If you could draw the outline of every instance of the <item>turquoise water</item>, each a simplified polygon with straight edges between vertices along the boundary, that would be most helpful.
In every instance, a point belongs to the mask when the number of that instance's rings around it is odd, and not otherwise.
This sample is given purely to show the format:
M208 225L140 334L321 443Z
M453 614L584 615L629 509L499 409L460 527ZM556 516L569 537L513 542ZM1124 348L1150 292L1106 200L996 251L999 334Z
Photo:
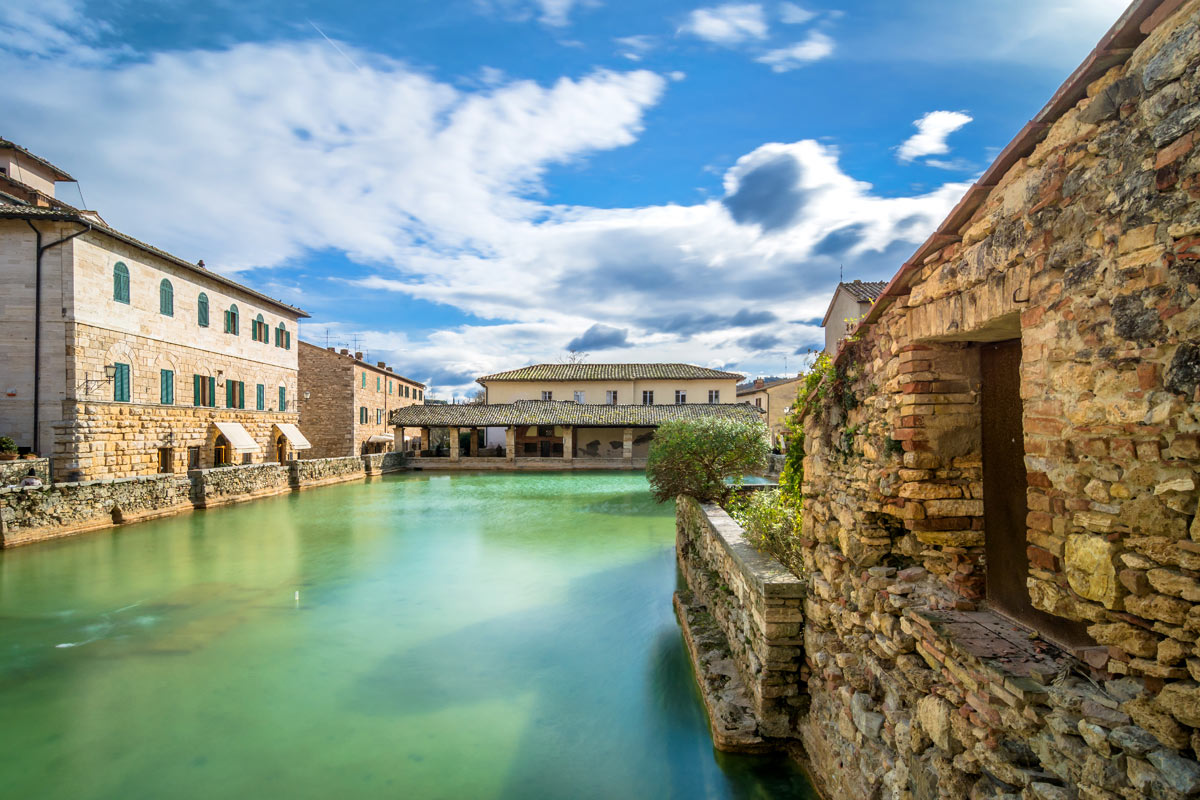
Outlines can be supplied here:
M325 488L0 553L0 788L11 798L665 798L811 797L803 776L782 759L715 754L670 601L675 582L672 509L652 503L644 477L636 473L564 473L428 476L418 473Z

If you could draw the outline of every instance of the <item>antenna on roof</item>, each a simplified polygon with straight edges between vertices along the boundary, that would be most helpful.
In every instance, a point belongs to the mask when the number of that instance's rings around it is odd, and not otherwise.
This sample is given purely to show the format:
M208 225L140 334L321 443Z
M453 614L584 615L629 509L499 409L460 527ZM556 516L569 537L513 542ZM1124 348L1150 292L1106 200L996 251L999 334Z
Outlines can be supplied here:
M839 283L843 282L844 278L844 265L840 263L839 266Z

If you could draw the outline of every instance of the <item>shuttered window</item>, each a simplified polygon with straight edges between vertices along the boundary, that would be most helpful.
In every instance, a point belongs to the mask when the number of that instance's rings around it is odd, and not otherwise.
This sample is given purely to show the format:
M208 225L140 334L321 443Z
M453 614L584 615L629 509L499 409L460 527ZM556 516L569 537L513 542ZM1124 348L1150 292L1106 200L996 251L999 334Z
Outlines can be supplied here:
M290 350L290 344L291 340L290 333L282 322L281 322L275 332L275 346Z
M244 409L245 405L244 396L244 382L240 381L226 380L226 407L232 409Z
M390 396L393 392L393 382L389 379L387 383L387 391Z
M173 316L173 287L169 280L164 278L160 283L160 314L167 316Z
M174 404L174 371L166 369L160 369L160 403L167 405Z
M114 289L113 290L113 298L115 301L127 304L130 302L130 278L129 271L126 265L121 262L117 262L114 267L113 272Z
M262 384L257 384L256 389L256 409L260 411L265 410L265 386Z
M279 411L287 411L286 387L281 385L279 388Z
M215 377L200 375L196 373L193 377L193 387L194 391L193 402L194 406L199 407L215 407L216 403L215 399L216 395Z
M365 425L368 421L368 410L365 406L360 408L360 423Z
M209 327L209 301L206 294L202 292L198 297L197 314L197 322L200 327Z
M361 388L366 388L367 382L367 375L364 371L361 376Z
M260 313L252 323L252 341L260 341L265 343L269 342L268 331L268 327L262 315Z
M377 376L376 383L376 391L380 391L381 389L381 376Z
M130 365L122 363L114 363L115 371L113 382L114 390L113 399L117 402L129 402L131 396L130 373Z
M224 312L224 327L225 333L239 335L239 322L237 305L233 304Z

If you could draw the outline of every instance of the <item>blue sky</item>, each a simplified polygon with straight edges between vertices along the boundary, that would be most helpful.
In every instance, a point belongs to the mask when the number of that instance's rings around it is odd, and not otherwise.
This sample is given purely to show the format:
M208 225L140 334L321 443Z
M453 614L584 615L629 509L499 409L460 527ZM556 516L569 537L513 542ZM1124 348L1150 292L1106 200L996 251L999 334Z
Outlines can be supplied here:
M112 225L309 310L303 338L358 345L444 396L468 393L474 376L531 362L562 360L571 345L586 350L590 361L682 360L760 375L794 371L822 335L817 327L842 267L847 278L888 279L1003 146L1039 108L1125 8L1118 0L1012 0L1008 2L696 3L595 0L411 0L405 2L49 0L0 6L0 131L78 177L82 197ZM64 200L81 201L72 186L62 188Z

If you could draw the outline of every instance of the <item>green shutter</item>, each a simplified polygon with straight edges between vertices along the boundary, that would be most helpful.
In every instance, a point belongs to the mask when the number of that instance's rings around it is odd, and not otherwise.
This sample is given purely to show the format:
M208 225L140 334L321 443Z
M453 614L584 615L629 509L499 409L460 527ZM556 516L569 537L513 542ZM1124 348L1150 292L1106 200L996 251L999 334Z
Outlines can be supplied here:
M262 384L257 384L256 389L256 404L257 410L262 411L265 407L265 386Z
M291 348L291 336L290 331L285 331L285 349L290 350Z
M113 382L113 399L117 402L129 402L130 398L130 367L128 364L114 363L115 371Z
M286 387L280 385L279 390L279 411L286 411Z
M198 298L198 325L204 327L209 326L209 303L206 293L201 293Z
M118 262L114 267L113 275L114 277L114 291L113 296L115 301L127 304L130 302L130 284L129 271L125 264Z
M198 374L193 374L193 384L194 394L193 405L197 407L201 406L201 401L202 397L201 390L201 384L202 376Z
M235 408L236 406L234 395L235 389L235 382L227 379L226 384L226 408Z
M238 409L245 409L244 386L244 382L240 381L238 383Z
M165 369L160 369L160 403L165 404L174 404L173 389L173 371Z
M209 407L216 408L215 391L215 377L211 376L207 378L208 382L208 403Z

